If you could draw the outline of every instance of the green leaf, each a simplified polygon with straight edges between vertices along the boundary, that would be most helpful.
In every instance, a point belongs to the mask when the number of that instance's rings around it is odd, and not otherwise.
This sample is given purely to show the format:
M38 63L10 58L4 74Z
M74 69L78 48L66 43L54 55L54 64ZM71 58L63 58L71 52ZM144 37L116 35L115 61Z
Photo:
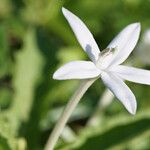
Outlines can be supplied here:
M103 120L103 125L102 123L99 127L91 128L87 127L86 129L83 129L79 136L77 141L63 148L61 146L61 149L65 150L70 149L75 150L73 149L84 150L91 150L94 146L94 150L104 149L108 149L122 145L123 145L125 149L125 145L122 144L133 141L147 132L149 133L150 131L150 117L148 116L149 112L150 111L146 111L145 113L142 112L137 115L134 119L128 116L129 117L121 116L111 118L113 119L108 119L106 123L104 119Z
M125 141L128 140L129 140L137 136L143 132L150 129L150 119L146 118L147 119L142 119L133 123L130 123L126 125L123 125L117 126L107 131L102 134L91 137L88 138L82 146L77 149L79 150L91 150L93 146L95 150L103 149L107 149L115 145Z
M8 108L8 107L11 103L11 98L12 94L9 89L3 88L0 90L0 108L3 109L4 107L4 109Z
M2 112L0 114L0 139L2 138L2 140L0 140L2 142L2 143L6 143L7 142L8 143L12 150L13 149L16 147L16 142L17 140L15 136L17 135L17 132L16 132L14 124L16 124L12 121L14 121L14 116L6 111ZM1 142L0 145L1 147ZM7 141L5 142L3 141Z
M8 65L10 61L9 59L10 57L8 51L8 41L6 33L6 28L3 23L2 25L1 23L0 28L0 77L4 76L8 70L9 70Z
M6 139L0 135L0 150L11 150L11 148L10 148L8 143Z
M32 105L34 98L34 94L36 86L41 77L42 68L43 64L43 58L41 53L37 46L36 41L36 36L35 31L31 29L26 32L26 35L24 39L24 45L23 49L18 52L16 58L16 66L14 72L15 73L13 81L14 88L15 92L13 106L12 105L12 110L17 117L23 121L25 121L28 119L29 115Z

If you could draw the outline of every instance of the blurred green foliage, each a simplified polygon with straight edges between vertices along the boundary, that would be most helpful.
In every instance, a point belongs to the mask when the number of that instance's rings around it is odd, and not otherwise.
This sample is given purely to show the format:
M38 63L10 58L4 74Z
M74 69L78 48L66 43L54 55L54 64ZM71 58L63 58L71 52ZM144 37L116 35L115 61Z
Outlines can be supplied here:
M114 36L125 26L133 22L141 22L143 32L150 27L150 0L109 0L105 1L99 0L74 0L76 1L67 0L0 0L0 150L42 150L51 131L67 101L78 85L79 81L53 81L52 76L53 72L61 65L71 60L77 60L88 59L82 50L75 38L61 11L61 7L64 6L73 12L85 22L93 34L100 48L104 49ZM131 83L129 85L137 97L138 105L138 111L136 116L131 116L116 99L100 114L99 118L101 121L98 126L90 127L86 123L92 115L97 107L97 103L105 88L101 82L97 81L88 91L84 96L71 118L70 117L69 126L76 135L75 140L71 143L61 137L57 146L57 149L73 150L71 149L87 150L96 149L135 150L139 149L144 150L150 149L150 110L150 87ZM136 65L149 69L150 66L142 63L137 57L136 48L128 61Z

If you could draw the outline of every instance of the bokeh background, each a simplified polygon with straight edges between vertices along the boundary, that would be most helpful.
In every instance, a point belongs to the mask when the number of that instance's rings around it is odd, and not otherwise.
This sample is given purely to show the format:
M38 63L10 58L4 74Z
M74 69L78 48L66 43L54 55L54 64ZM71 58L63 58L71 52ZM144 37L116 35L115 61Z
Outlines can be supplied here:
M64 6L82 19L92 32L100 48L103 50L116 34L127 25L134 22L141 22L142 30L139 42L137 46L126 62L135 66L147 69L150 69L150 32L147 31L150 27L150 0L73 0L0 0L0 150L42 150L52 129L60 115L63 109L70 97L77 88L80 81L76 80L66 81L57 81L52 79L53 72L59 67L65 63L72 60L85 60L89 58L85 54L76 40L74 35L62 14L61 7ZM137 114L133 116L128 113L120 102L109 93L100 80L97 80L86 93L72 115L55 149L64 150L103 150L107 149L112 150L146 150L150 149L150 86L141 85L132 83L127 83L136 96L138 104Z

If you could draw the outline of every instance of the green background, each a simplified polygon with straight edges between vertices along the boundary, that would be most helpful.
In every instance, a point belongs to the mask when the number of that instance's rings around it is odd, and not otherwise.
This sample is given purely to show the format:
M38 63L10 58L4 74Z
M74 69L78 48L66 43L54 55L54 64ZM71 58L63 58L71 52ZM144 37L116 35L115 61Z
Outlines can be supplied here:
M145 69L150 69L150 62L143 63L144 57L140 58L140 53L147 55L148 50L141 46L143 33L150 27L150 0L67 0L0 0L0 150L42 150L55 123L61 113L63 108L77 87L80 81L76 80L64 81L57 81L52 79L53 72L65 63L74 60L88 60L87 54L85 54L76 40L74 35L62 14L61 9L63 6L73 12L83 20L93 34L101 50L104 49L117 33L127 25L134 22L141 22L142 28L141 36L137 46L126 62ZM104 109L98 107L98 101L106 89L100 80L97 80L86 93L71 117L66 130L70 133L68 136L66 131L57 144L56 149L65 150L103 150L108 149L113 150L146 150L150 149L150 87L148 86L131 83L127 83L134 93L137 99L138 105L137 113L134 117L128 113L119 101L114 98L112 103ZM96 109L97 111L96 124L92 126L87 123L93 115Z

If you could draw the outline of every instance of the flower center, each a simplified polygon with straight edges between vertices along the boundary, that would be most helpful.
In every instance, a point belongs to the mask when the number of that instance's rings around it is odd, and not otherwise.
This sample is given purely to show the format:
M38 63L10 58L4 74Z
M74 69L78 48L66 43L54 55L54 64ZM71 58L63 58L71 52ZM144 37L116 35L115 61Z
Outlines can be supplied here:
M99 57L96 63L96 65L99 69L104 70L108 67L113 57L115 52L116 52L116 48L107 48L103 50L99 55Z

